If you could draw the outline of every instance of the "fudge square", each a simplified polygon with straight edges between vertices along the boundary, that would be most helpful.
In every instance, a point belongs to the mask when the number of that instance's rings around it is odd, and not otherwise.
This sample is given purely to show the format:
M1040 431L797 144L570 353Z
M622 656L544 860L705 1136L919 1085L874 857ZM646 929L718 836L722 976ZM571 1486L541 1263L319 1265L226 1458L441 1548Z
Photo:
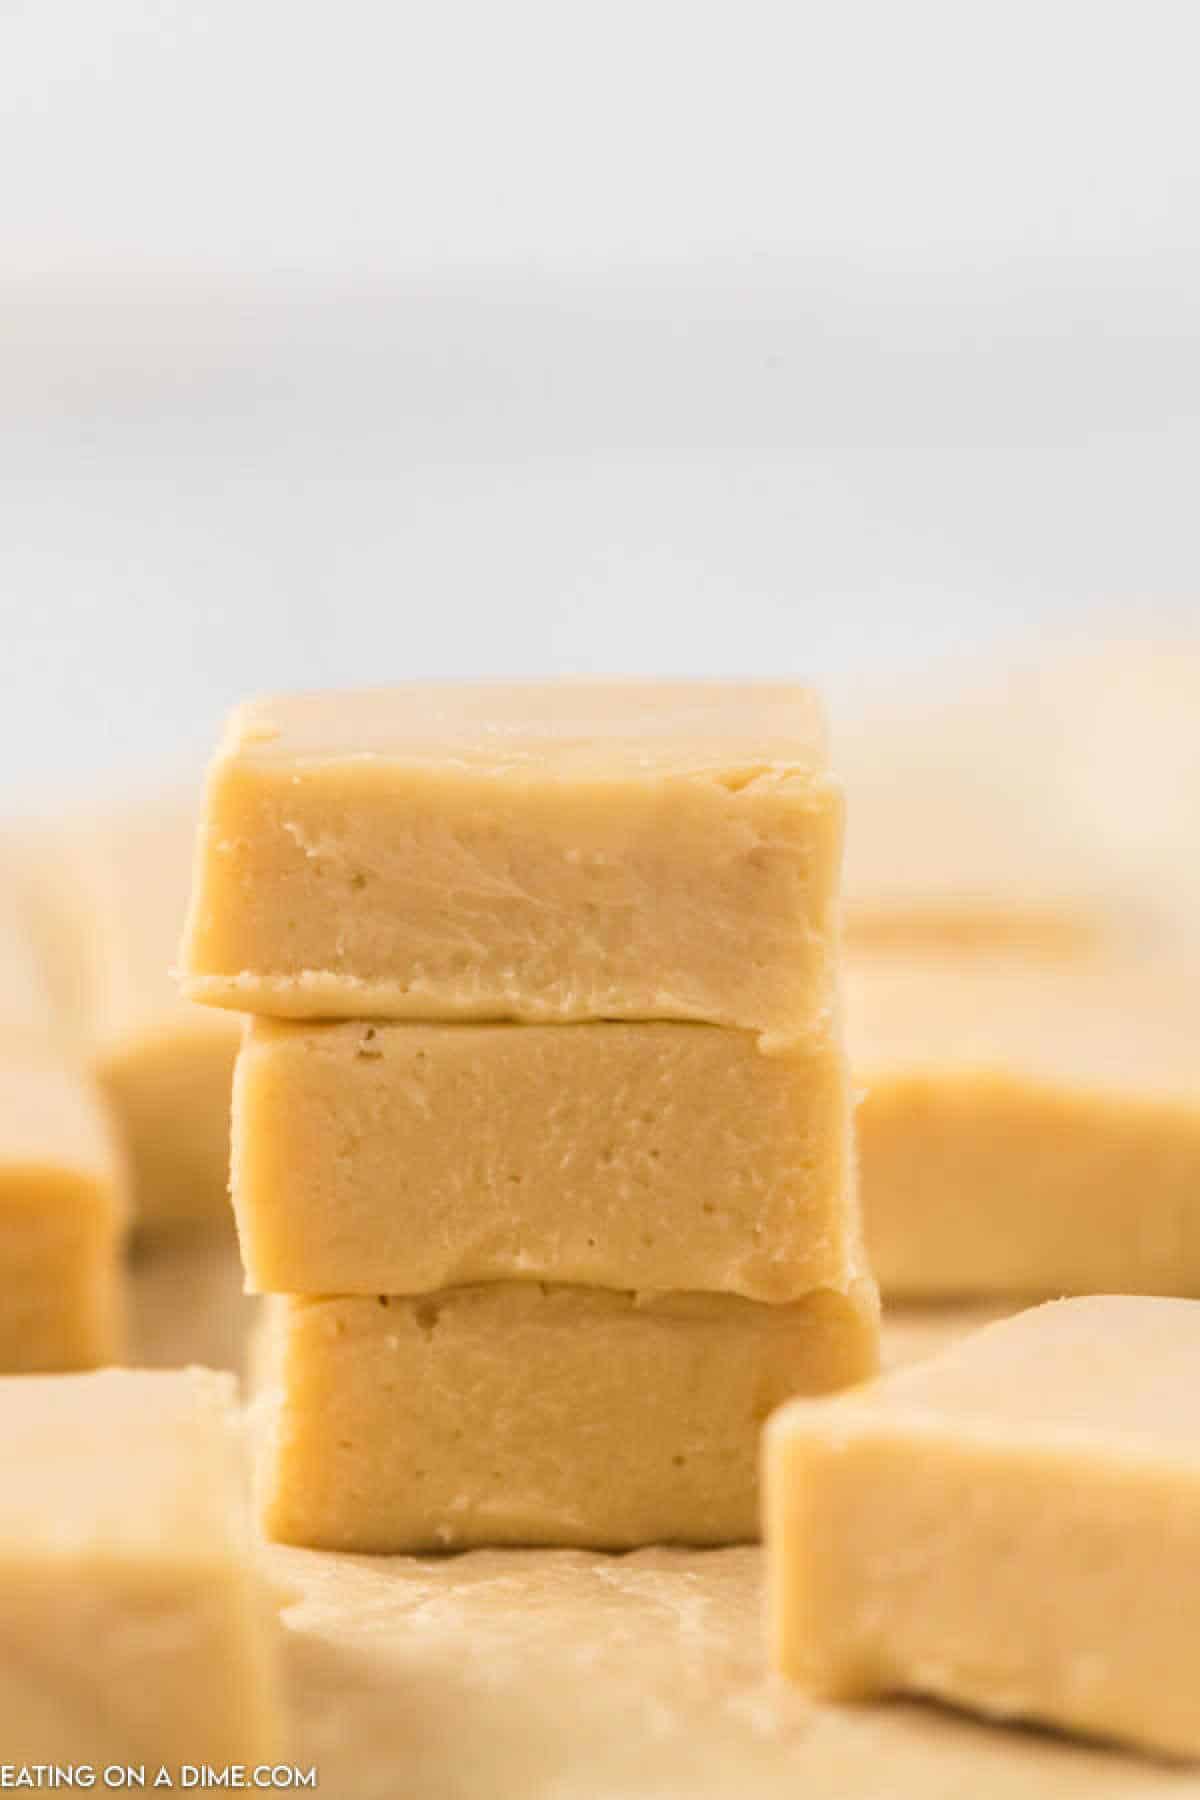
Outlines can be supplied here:
M257 700L235 712L210 772L180 966L184 991L195 1001L278 1016L560 1020L678 1018L737 1026L786 1042L824 1023L832 1007L842 815L840 791L829 773L822 712L810 689L788 683L592 681L428 684Z
M0 1484L0 1742L8 1763L253 1763L280 1753L274 1632L267 1589L252 1561L250 1519L233 1408L234 1378L195 1369L167 1372L113 1370L90 1375L13 1377L0 1380L0 1439L5 1477Z
M936 1358L884 1378L837 1402L794 1402L769 1421L764 1458L771 1650L778 1667L819 1694L848 1699L902 1690L931 1695L1000 1717L1039 1721L1186 1756L1200 1754L1200 1428L1196 1402L1200 1347L1200 1301L1097 1296L1045 1304L976 1333Z
M126 1340L124 1246L128 1209L126 1173L101 1102L88 1080L51 1049L28 1040L7 1045L0 1059L0 1372L7 1374L84 1369L119 1358Z
M548 1545L623 1549L658 1541L717 1544L755 1539L759 1528L757 1457L760 1429L769 1412L790 1394L825 1392L873 1374L878 1354L878 1305L873 1285L864 1279L847 1296L825 1291L789 1306L766 1306L736 1297L688 1294L653 1298L595 1288L513 1281L458 1288L422 1297L275 1298L257 1363L261 1441L258 1495L266 1534L292 1544L360 1552L418 1551L493 1545Z
M866 1095L856 1114L860 1182L870 1262L885 1294L915 1299L1001 1294L1038 1297L1117 1292L1200 1296L1200 984L1176 959L1084 954L1051 959L1023 953L904 952L851 953L845 961L847 1026L854 1067Z
M849 1085L841 1046L826 1041L764 1056L751 1032L667 1021L559 1025L253 1021L249 1025L236 1074L232 1189L250 1288L305 1294L402 1294L502 1278L542 1279L615 1288L725 1292L778 1303L826 1286L844 1291L864 1270L850 1146Z

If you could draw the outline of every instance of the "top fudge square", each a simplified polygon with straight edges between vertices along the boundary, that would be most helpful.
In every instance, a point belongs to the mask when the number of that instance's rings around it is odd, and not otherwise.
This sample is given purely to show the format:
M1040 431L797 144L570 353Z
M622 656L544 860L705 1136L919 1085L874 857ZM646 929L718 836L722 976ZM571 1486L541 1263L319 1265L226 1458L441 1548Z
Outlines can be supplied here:
M810 689L789 682L564 680L533 683L427 683L256 700L235 711L210 772L180 969L185 992L195 1001L276 1016L567 1021L604 1018L697 1020L754 1031L770 1049L828 1029L834 1018L842 800L829 769L822 709Z

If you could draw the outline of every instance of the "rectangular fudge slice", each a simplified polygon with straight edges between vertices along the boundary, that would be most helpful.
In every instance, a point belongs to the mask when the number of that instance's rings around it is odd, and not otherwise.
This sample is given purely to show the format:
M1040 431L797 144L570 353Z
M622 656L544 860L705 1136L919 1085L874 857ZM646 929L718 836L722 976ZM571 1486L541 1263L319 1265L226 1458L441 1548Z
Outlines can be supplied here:
M837 1698L913 1690L1011 1718L1032 1719L1185 1755L1200 1754L1200 1625L1193 1599L1200 1581L1200 1429L1195 1378L1200 1363L1200 1302L1110 1296L1052 1303L987 1328L942 1355L882 1379L837 1402L795 1402L772 1419L766 1433L764 1471L772 1654L779 1667L817 1693Z
M171 1373L110 1371L88 1376L36 1376L0 1380L0 1438L5 1473L0 1488L0 1739L8 1762L113 1763L248 1765L280 1754L273 1643L267 1593L252 1562L248 1507L232 1410L234 1379L190 1369Z
M863 1215L870 1259L884 1293L917 1298L1002 1294L1037 1296L1103 1291L1200 1295L1200 985L1181 968L1092 957L1056 961L1008 954L859 954L847 959L847 1021L852 1060L865 1096L856 1117Z
M790 1301L819 1286L845 1289L863 1270L849 1140L849 1093L843 1053L829 1043L766 1057L751 1033L685 1023L603 1023L568 1026L256 1021L251 1023L236 1071L233 1191L249 1284L253 1290L312 1294L405 1293L513 1277L636 1289L732 1292L767 1301Z
M652 1300L605 1290L524 1282L464 1287L418 1298L279 1299L273 1303L272 1342L259 1366L268 1370L260 1486L263 1523L272 1538L318 1548L386 1552L504 1544L624 1548L657 1541L715 1544L753 1539L758 1534L757 1445L762 1420L787 1395L831 1390L872 1374L877 1362L878 1324L875 1291L865 1280L849 1295L822 1292L791 1306L768 1307L730 1296L682 1295Z
M87 1079L46 1048L19 1042L7 1046L0 1060L0 1373L83 1369L118 1358L124 1348L125 1328L123 1245L128 1213L125 1172L102 1103Z
M427 684L262 700L236 711L209 775L191 911L181 954L184 989L195 1001L272 1015L557 1021L603 1018L678 1018L720 1023L788 1041L821 1025L831 1012L841 831L841 796L829 773L820 706L802 685L721 682L566 682Z

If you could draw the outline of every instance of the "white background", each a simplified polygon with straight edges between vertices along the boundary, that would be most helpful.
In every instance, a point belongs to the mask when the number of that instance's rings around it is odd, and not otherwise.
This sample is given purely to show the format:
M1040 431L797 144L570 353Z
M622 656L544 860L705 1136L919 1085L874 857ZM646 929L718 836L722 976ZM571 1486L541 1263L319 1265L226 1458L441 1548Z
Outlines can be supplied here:
M11 803L39 805L73 784L151 783L201 754L227 704L249 690L439 673L572 670L809 671L844 702L963 654L1038 654L1049 641L1143 621L1152 632L1200 623L1200 107L1200 12L1189 4L635 4L308 5L272 0L34 0L0 5L0 600L5 683L0 748Z

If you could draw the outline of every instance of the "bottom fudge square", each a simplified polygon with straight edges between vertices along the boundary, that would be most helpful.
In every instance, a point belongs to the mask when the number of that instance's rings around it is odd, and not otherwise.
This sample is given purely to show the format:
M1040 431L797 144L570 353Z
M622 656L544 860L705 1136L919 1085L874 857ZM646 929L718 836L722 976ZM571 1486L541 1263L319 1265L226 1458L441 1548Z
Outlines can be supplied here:
M877 1293L864 1279L846 1294L824 1290L791 1305L768 1306L737 1297L691 1294L659 1296L532 1282L482 1284L409 1297L277 1298L258 1362L264 1432L260 1470L263 1524L271 1537L316 1548L393 1552L510 1544L622 1549L662 1541L716 1545L758 1537L757 1452L761 1426L774 1407L793 1394L827 1392L873 1374L878 1356Z

